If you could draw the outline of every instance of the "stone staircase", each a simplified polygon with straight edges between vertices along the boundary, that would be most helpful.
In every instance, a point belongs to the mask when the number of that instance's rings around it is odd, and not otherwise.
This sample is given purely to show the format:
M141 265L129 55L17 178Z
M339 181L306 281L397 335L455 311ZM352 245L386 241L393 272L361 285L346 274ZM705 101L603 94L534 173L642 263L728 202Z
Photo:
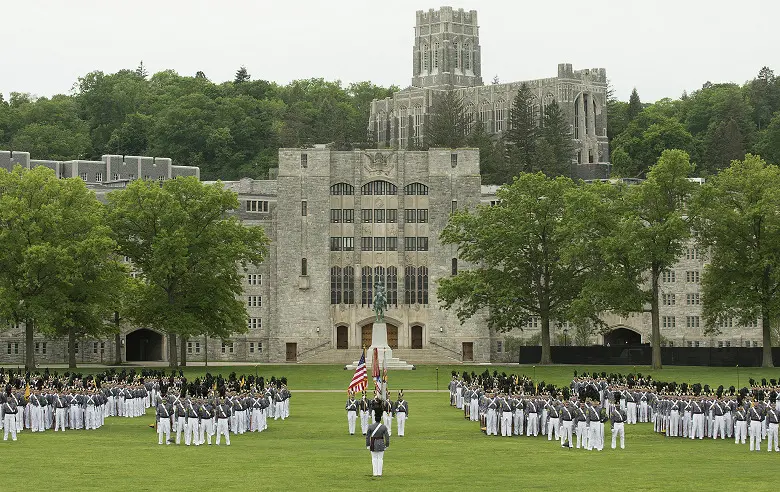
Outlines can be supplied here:
M462 364L461 360L456 358L455 354L450 353L445 350L430 345L423 349L393 349L393 356L412 364ZM360 351L355 349L335 349L331 347L325 347L321 349L316 350L299 357L298 363L307 364L351 364L360 358Z

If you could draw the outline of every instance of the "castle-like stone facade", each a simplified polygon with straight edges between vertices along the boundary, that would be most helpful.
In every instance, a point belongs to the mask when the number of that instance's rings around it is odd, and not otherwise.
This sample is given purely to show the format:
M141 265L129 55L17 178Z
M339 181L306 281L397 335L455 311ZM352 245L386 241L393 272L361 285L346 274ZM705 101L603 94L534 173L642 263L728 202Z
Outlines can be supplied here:
M489 134L500 135L508 128L509 111L515 96L523 83L527 84L533 93L535 117L541 118L545 107L553 100L557 101L570 124L575 153L572 165L576 175L584 179L605 178L609 172L609 153L606 104L607 85L606 70L602 68L574 70L571 64L559 64L556 77L518 82L483 85L481 70L481 51L476 11L443 7L437 10L418 11L416 15L415 40L413 50L412 85L387 98L372 102L369 129L375 136L379 148L410 148L410 137L422 143L426 116L431 112L435 95L442 91L455 90L463 102L466 115L470 124L480 120Z
M388 341L394 352L413 362L471 360L478 362L512 360L504 349L507 335L532 340L539 331L539 320L531 319L520 333L498 334L489 330L481 314L461 324L451 310L441 309L435 292L439 280L469 266L458 259L455 246L441 244L439 237L452 210L497 204L496 186L481 186L477 149L431 149L427 151L361 150L338 152L321 145L315 148L280 149L278 176L272 180L242 180L222 183L238 195L241 207L234 213L246 225L263 227L271 242L267 260L244 273L244 294L248 315L248 331L227 340L189 339L184 347L189 361L322 362L352 362L363 346L369 346L373 314L371 303L374 283L383 281L388 291ZM757 346L761 344L760 320L743 327L735 320L724 320L720 337L704 337L700 285L707 254L691 244L676 266L662 276L661 331L664 343L676 346ZM100 161L55 162L30 160L25 152L0 152L1 167L46 165L64 176L81 176L100 199L138 177L160 180L182 175L200 175L197 168L171 165L168 158L106 156ZM118 346L113 339L79 341L78 362L112 362L118 350L123 360L162 360L167 356L166 339L158 332L123 324ZM626 339L647 344L651 335L649 313L622 318L606 314L604 320L613 331L605 335L577 336L578 329L565 321L552 326L553 343L622 343ZM24 355L23 326L9 326L0 332L0 364L22 364ZM35 335L35 353L39 364L67 362L66 341ZM99 180L117 171L116 180Z

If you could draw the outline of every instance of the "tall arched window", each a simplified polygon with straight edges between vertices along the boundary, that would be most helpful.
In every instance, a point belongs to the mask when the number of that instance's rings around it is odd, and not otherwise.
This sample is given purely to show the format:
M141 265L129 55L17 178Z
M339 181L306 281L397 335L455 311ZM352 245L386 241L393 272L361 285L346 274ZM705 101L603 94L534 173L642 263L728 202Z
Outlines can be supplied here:
M414 136L416 145L420 145L422 142L422 129L423 121L424 117L422 107L419 105L415 106L413 111L414 125Z
M455 59L454 62L454 66L457 70L461 68L460 57L460 46L458 42L453 43L453 50Z
M494 115L495 123L495 131L498 132L503 131L505 128L506 108L506 104L504 100L499 100L495 105L495 111Z
M381 266L376 266L374 269L374 283L386 284L385 283L386 280L385 275L385 268Z
M407 132L408 114L408 109L405 107L401 107L399 110L398 120L399 124L399 145L402 149L406 147Z
M438 69L439 65L439 43L435 43L434 45L433 58L433 67L434 69Z
M469 43L465 43L463 49L462 57L463 59L463 65L465 70L471 70L471 56L470 45Z
M491 106L489 102L485 102L481 104L479 112L479 117L485 131L489 133L492 133L490 122L491 118Z
M429 69L429 52L428 45L424 44L422 48L423 52L423 71L428 71Z
M331 268L331 304L340 304L342 297L342 270L339 266L335 266Z
M417 302L421 304L428 304L428 271L427 267L419 267L417 270Z
M347 183L336 183L330 187L330 195L354 195L354 187Z
M367 305L370 306L373 300L372 268L369 266L365 266L362 268L361 285L361 304L365 306Z
M398 302L397 295L397 268L393 266L387 268L387 293L388 305L397 306Z
M354 304L354 268L350 266L343 268L343 303L349 305Z
M397 195L397 186L389 182L380 180L377 180L364 184L361 189L361 193L364 195Z
M469 103L465 106L465 110L464 114L466 119L467 128L467 132L469 135L473 131L473 127L476 120L475 108L473 103Z
M404 304L416 304L417 295L416 286L416 268L408 265L405 269L404 284Z

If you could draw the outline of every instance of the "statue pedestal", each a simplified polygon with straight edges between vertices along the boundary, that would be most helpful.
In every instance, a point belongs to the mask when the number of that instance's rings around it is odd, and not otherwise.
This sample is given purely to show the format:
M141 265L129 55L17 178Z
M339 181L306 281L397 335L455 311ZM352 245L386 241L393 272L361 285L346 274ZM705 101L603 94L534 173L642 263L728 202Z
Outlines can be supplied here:
M386 323L374 322L372 330L372 343L366 352L366 362L367 372L371 372L373 365L374 349L377 348L377 357L380 373L386 368L389 370L413 370L414 366L392 356L392 350L387 343L387 330ZM355 361L354 363L346 366L346 368L354 370L360 361Z

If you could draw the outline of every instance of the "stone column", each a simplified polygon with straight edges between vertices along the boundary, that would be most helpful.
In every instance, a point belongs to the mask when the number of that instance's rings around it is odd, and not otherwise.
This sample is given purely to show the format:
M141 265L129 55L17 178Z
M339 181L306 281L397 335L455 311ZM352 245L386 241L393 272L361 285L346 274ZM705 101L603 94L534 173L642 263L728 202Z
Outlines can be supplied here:
M595 111L595 107L593 101L593 94L588 95L587 103L589 107L587 112L588 116L586 124L588 125L588 135L595 138L596 134Z
M576 103L577 105L577 111L579 116L578 121L578 131L580 140L585 140L585 129L586 127L585 116L586 118L584 101L585 95L581 94L578 98Z

